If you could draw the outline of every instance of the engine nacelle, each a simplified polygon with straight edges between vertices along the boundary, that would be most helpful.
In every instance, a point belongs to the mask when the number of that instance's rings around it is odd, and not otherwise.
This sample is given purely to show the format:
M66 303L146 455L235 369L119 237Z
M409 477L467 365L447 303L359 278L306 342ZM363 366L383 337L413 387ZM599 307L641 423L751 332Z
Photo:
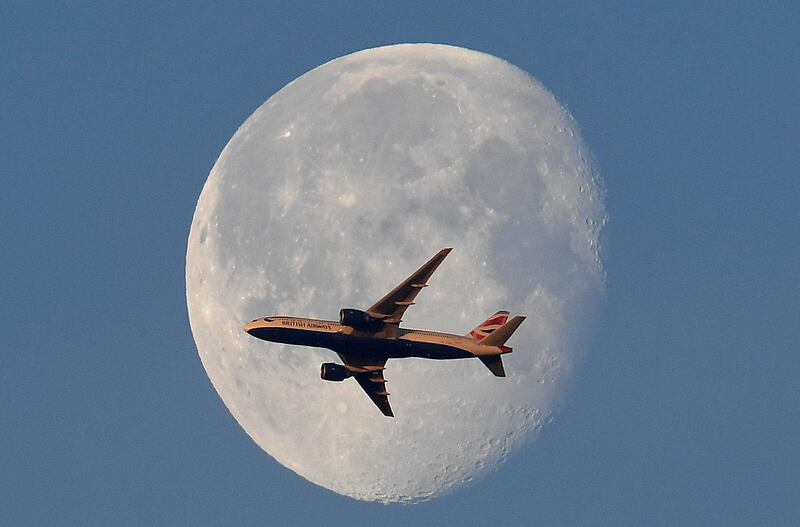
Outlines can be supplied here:
M340 310L340 316L339 318L340 324L362 330L367 331L379 331L382 325L380 319L371 316L367 313L356 309L346 308Z
M339 382L344 380L352 375L345 366L334 363L323 363L321 366L321 376L322 380Z

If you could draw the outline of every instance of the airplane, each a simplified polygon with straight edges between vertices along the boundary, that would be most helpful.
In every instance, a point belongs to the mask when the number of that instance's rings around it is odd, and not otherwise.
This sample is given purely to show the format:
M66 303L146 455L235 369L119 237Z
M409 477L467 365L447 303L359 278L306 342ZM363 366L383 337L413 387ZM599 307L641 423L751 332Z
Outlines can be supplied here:
M272 316L256 319L244 325L244 331L250 335L266 341L331 349L338 354L344 364L322 363L320 376L323 380L340 382L352 376L385 416L395 417L389 402L384 371L388 359L416 357L442 360L477 357L496 377L506 377L501 356L513 350L504 344L524 320L525 316L516 316L509 320L509 311L499 311L464 336L438 332L399 328L403 315L435 271L453 248L444 248L367 310L347 308L340 310L339 321L322 320L284 316Z

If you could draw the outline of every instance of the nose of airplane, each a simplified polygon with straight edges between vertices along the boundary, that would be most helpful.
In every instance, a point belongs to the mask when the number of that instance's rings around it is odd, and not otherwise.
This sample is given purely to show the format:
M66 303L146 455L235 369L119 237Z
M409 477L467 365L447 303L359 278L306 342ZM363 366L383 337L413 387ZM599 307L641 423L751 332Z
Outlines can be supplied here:
M243 329L246 333L251 334L252 330L258 327L258 322L257 320L248 323L243 326Z

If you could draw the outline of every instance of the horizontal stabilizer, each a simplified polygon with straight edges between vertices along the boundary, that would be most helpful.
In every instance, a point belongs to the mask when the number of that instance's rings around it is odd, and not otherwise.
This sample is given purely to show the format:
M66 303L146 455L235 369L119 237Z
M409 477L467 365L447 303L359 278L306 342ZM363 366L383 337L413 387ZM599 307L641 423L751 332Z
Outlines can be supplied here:
M490 355L488 356L479 356L478 358L482 361L493 374L498 377L506 377L502 360L501 355Z
M480 344L488 346L502 346L511 336L525 319L525 316L515 316L510 320L480 341Z

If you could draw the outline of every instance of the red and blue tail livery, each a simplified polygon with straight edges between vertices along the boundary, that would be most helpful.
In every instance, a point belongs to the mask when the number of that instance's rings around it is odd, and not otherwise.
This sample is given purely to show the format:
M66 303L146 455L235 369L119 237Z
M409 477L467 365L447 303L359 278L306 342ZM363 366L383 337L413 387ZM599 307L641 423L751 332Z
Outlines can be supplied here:
M507 322L509 315L509 311L499 311L493 315L468 333L468 336L472 337L474 340L479 342L495 330L503 325Z

